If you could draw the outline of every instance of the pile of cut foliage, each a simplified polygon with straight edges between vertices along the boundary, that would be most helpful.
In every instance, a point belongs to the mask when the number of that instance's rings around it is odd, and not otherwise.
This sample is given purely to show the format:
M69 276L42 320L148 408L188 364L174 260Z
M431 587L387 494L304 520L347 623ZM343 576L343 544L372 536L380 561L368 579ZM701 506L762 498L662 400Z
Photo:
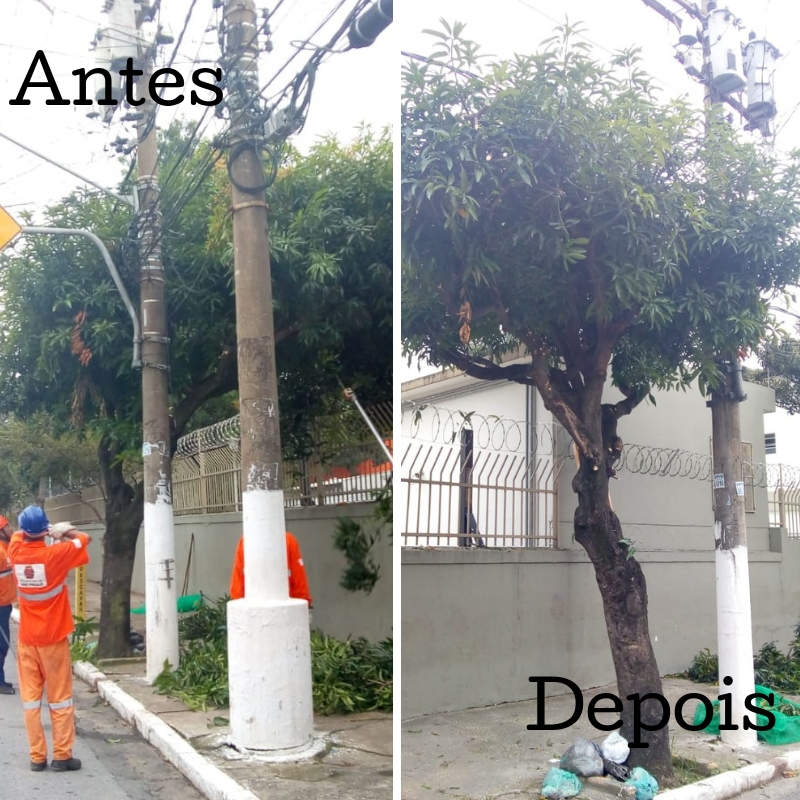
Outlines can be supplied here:
M391 638L374 645L363 638L341 641L313 630L311 637L313 696L314 712L320 714L339 714L375 710L392 711L393 675L392 668L393 644ZM226 707L229 700L228 689L226 604L228 597L208 603L195 613L182 619L179 626L181 656L179 668L173 672L165 671L154 681L159 692L180 699L190 708Z

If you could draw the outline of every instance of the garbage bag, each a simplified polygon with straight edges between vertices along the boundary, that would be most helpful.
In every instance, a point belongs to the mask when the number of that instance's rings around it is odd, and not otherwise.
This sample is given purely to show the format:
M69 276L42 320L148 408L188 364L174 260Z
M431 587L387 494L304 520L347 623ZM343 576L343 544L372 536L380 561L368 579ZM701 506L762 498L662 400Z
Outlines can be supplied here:
M600 746L601 753L604 758L617 764L622 764L627 760L630 750L627 740L623 737L615 730L609 734Z
M561 758L559 767L562 769L582 777L603 776L603 763L601 754L596 744L584 738L577 738Z
M628 779L629 775L629 770L625 766L609 760L607 758L603 758L603 764L605 773L615 778L620 781L624 781Z
M545 776L541 793L541 797L551 800L564 800L578 795L583 788L582 783L578 777L570 772L562 770L557 767L552 767Z
M625 782L626 785L631 785L635 787L635 800L652 800L658 792L658 784L655 778L644 769L640 767L635 767L630 770L630 776Z

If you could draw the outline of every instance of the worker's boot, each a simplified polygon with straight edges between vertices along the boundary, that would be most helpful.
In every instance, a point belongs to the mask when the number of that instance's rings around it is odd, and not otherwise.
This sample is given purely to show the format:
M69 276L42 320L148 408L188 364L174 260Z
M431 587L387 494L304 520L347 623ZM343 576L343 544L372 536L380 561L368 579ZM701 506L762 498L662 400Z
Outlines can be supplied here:
M51 768L55 771L75 771L81 769L81 760L74 757L73 758L56 760L55 758L51 762Z

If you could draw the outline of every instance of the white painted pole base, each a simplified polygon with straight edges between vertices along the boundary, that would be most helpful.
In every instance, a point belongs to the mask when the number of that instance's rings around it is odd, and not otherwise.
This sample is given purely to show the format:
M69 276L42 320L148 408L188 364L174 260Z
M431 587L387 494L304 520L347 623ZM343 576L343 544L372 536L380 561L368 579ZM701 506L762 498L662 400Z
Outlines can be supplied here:
M231 739L236 749L270 751L277 756L307 750L313 742L313 714L310 640L307 601L298 599L256 600L246 598L228 602L227 612Z
M172 504L162 501L154 503L144 503L145 602L146 606L146 681L151 684L161 673L167 660L174 671L179 665L178 618L177 613L178 577L176 573L173 510Z
M754 748L758 744L756 730L744 730L744 718L762 725L766 719L747 711L744 704L746 697L754 692L753 654L748 552L746 546L740 546L728 550L719 548L715 549L720 694L730 693L731 723L738 726L738 730L720 730L720 736L723 743L739 748ZM728 675L733 681L727 687L722 681Z

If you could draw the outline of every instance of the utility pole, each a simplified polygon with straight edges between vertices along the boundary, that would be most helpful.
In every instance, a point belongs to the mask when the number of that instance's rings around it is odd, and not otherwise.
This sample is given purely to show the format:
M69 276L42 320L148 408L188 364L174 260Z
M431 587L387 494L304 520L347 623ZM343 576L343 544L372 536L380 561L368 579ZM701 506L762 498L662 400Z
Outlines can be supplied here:
M313 714L308 603L288 596L284 503L280 480L281 450L265 181L261 155L263 118L258 107L258 23L253 0L225 0L225 62L227 67L231 129L228 169L231 180L241 439L245 597L227 604L231 735L236 748L267 751L277 756L310 751L313 737Z
M140 67L144 73L138 80L138 100L146 100L138 106L143 112L138 122L137 175L139 218L140 289L142 341L142 401L143 445L145 594L146 608L146 678L151 684L163 670L166 661L175 670L179 665L176 575L168 398L169 365L164 272L161 255L161 222L157 173L157 135L154 122L155 106L149 94L149 80L153 50L143 41L139 48Z
M752 623L739 404L745 400L738 346L732 345L729 352L719 354L718 364L722 372L722 383L714 390L707 404L711 409L717 623L720 689L730 696L730 716L722 721L720 733L723 742L735 747L754 747L757 743L757 731L744 726L745 721L756 722L745 710L745 698L754 692ZM766 136L775 113L765 54L773 60L778 52L764 40L756 41L753 33L744 54L737 37L738 21L727 9L718 9L716 0L702 0L701 9L684 0L675 1L701 24L702 65L698 70L693 61L692 47L698 39L691 34L683 34L678 42L689 49L679 58L690 75L700 79L705 88L704 101L708 117L713 107L725 102L747 119L747 130L759 129ZM653 0L642 0L649 5L681 30L681 19ZM733 95L747 87L748 105L744 106ZM750 61L747 81L742 76L748 65L741 61L745 52Z
M745 730L744 721L754 722L753 715L746 714L745 699L754 692L752 624L746 518L745 517L740 418L740 403L746 399L742 386L742 376L737 347L720 360L724 380L706 404L711 408L712 424L712 446L717 629L720 689L725 685L731 696L731 720L720 720L720 735L723 742L734 747L748 748L757 746L757 730ZM708 113L721 99L713 84L708 15L717 6L713 0L702 0L703 40L703 72L706 78L705 105Z

